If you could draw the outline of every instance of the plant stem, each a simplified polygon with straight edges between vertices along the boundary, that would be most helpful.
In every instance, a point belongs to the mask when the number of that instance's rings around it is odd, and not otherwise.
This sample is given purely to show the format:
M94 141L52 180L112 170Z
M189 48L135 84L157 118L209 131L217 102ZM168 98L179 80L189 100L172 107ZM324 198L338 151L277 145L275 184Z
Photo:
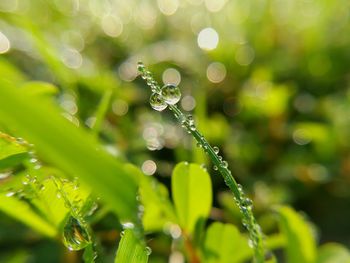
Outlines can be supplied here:
M191 115L186 115L175 105L168 104L169 109L171 110L176 118L188 132L194 137L197 142L197 145L202 148L214 164L214 168L220 172L226 184L233 194L236 203L240 210L243 217L242 223L245 226L249 233L250 241L249 241L254 250L254 261L259 263L264 262L264 254L263 235L260 227L257 223L252 211L252 201L246 197L242 189L242 186L238 184L232 175L231 171L226 167L228 166L226 161L222 160L222 157L218 155L218 149L214 149L197 129ZM157 94L162 98L161 89L158 83L154 79L151 73L145 67L140 61L137 68L141 74L142 78L146 80L147 85L151 87L152 92Z

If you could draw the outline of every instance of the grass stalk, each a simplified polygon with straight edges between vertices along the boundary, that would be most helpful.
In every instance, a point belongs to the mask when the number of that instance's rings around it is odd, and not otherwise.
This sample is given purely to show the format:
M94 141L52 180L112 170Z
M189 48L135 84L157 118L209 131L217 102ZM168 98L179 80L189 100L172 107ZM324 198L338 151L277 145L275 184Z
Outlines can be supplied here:
M254 250L254 261L258 263L264 262L264 255L263 234L253 214L252 207L253 209L252 200L247 198L242 189L241 185L237 183L228 167L227 162L218 155L219 150L216 146L212 147L205 138L198 130L195 125L192 115L185 115L176 105L168 104L167 106L173 113L175 117L187 131L190 134L194 137L197 142L197 145L203 149L213 163L214 169L219 171L227 185L233 194L235 202L239 208L243 218L242 223L249 232L249 241L250 245ZM158 99L166 103L162 95L161 88L152 76L151 72L147 70L142 62L138 62L138 70L143 78L151 89L153 94L158 94Z

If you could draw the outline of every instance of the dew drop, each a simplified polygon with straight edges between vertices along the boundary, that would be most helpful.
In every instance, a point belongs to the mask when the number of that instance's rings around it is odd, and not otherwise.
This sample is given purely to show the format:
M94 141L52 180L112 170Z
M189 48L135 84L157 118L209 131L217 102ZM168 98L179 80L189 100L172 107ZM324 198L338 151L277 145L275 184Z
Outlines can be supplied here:
M124 222L126 223L122 223L123 229L133 229L134 228L134 224L131 222Z
M152 108L158 111L163 111L168 106L158 93L153 93L150 98L150 104Z
M214 146L213 149L216 154L220 153L219 152L219 148L216 146Z
M7 197L11 197L15 195L17 193L13 191L8 191L6 194Z
M173 105L177 103L180 99L181 98L181 94L180 89L176 86L172 84L167 84L163 86L161 90L161 94L167 104Z
M192 116L193 115L189 115L188 114L187 119L189 125L194 125L194 120Z
M214 171L215 170L218 170L218 167L217 166L213 166Z
M222 167L227 168L228 166L228 165L227 161L223 161L222 163Z
M245 198L243 201L243 205L247 207L247 208L251 208L253 204L252 200L249 198Z
M248 243L249 247L252 248L254 247L254 242L250 239L249 238Z
M80 220L72 216L70 216L67 221L64 227L63 234L63 242L68 249L71 250L80 250L84 248L90 244L91 242L89 234L87 229Z
M144 64L140 61L139 63L138 61L137 67L138 71L142 72L146 69L145 68Z
M151 256L152 250L151 248L147 246L145 249L145 251L148 257L150 254Z

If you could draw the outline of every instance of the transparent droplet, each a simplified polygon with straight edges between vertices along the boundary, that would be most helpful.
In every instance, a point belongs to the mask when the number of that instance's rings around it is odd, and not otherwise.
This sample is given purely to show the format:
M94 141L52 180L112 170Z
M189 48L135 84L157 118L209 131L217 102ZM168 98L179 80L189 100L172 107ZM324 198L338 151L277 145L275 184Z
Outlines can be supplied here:
M152 249L151 248L147 246L145 249L146 253L148 256L152 253Z
M145 67L143 63L142 62L138 62L137 67L137 68L139 72L143 72L145 69Z
M87 229L81 221L76 218L72 216L70 216L67 221L64 227L63 234L63 241L66 247L70 250L80 250L84 248L90 244L91 242L89 234Z
M197 141L196 146L200 148L202 147L202 144L199 142L198 143Z
M8 191L6 194L7 197L11 197L15 195L17 193L13 191Z
M214 146L213 149L216 154L220 153L219 152L219 148L216 146Z
M172 84L167 84L163 86L161 90L161 94L167 104L173 105L177 103L180 99L181 98L181 94L180 89L176 86Z
M217 166L213 166L214 171L215 170L218 170L218 167Z
M123 229L133 229L134 228L134 224L131 222L124 222L126 223L122 223Z
M197 128L193 125L191 125L190 128L190 130L195 131L196 129Z
M150 98L150 104L152 108L158 111L160 111L164 110L168 106L159 94L155 93L153 93Z
M193 115L189 115L188 114L187 119L189 125L194 125L194 120L192 116Z
M243 205L249 208L251 208L253 204L252 200L250 198L247 198L243 199Z
M222 163L222 167L227 168L228 166L228 165L227 161L223 161Z

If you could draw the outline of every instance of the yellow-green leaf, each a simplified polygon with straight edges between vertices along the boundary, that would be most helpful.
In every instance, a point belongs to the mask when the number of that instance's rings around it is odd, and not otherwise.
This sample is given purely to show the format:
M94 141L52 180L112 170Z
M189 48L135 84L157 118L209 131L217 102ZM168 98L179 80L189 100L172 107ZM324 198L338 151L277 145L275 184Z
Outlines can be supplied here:
M299 263L314 263L316 259L316 245L314 237L308 224L298 213L291 208L286 206L281 206L278 210L280 217L280 226L282 231L286 238L287 244L286 249L287 261L290 263L298 262Z
M207 218L211 209L212 199L212 187L209 174L197 164L190 164L182 162L175 167L172 177L172 190L176 211L181 227L190 233L192 233L198 220Z

